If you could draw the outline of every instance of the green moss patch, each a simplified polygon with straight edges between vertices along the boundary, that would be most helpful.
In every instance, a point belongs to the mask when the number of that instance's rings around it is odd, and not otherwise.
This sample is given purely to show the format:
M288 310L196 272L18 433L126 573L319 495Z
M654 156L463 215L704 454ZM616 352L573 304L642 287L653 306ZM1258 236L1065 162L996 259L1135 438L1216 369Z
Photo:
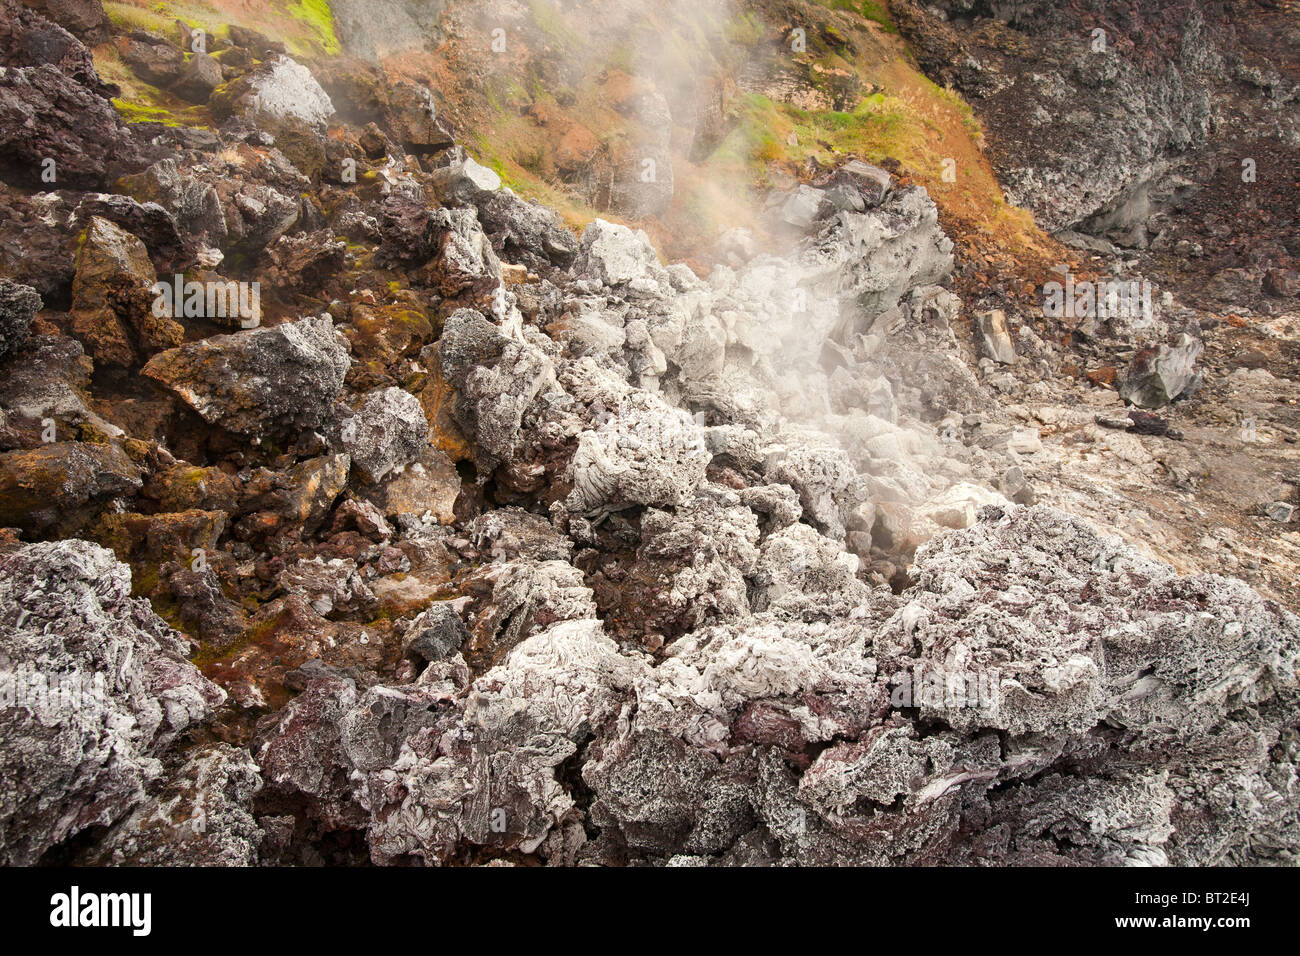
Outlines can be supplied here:
M289 7L290 14L307 27L309 34L306 42L319 48L320 52L329 55L336 55L342 52L342 47L335 31L332 12L327 0L294 0ZM293 38L286 38L286 43L293 45Z

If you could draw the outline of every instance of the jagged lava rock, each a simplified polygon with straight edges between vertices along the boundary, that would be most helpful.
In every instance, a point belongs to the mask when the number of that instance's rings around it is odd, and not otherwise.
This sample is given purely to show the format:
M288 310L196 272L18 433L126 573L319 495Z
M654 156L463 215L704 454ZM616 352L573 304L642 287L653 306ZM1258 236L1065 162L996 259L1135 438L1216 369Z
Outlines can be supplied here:
M1201 341L1183 333L1173 345L1164 344L1139 352L1118 386L1119 393L1125 401L1143 408L1157 409L1181 398L1189 397L1200 385L1203 376L1195 368L1195 363L1205 349Z
M105 188L121 173L138 161L139 150L109 101L48 63L34 68L0 68L0 170L7 181L41 185L41 174L49 168L46 159L54 159L59 184L76 188Z
M142 374L163 384L210 423L256 440L320 425L327 419L332 402L340 395L350 360L345 342L336 334L331 317L320 315L279 326L214 337L164 352L149 360Z
M470 636L461 618L448 602L436 602L412 620L406 632L404 644L405 653L415 656L427 662L442 661L461 649Z
M92 44L102 42L109 37L110 21L100 0L25 0L26 5L40 12L85 42Z
M391 387L369 393L352 413L340 416L337 427L342 450L350 455L353 467L364 481L371 484L378 482L395 470L399 471L419 458L428 445L429 426L419 399L401 388Z
M172 316L155 314L153 287L156 275L145 244L138 238L107 219L91 216L78 250L72 292L72 330L99 364L133 367L142 356L180 345L184 339L184 329Z
M25 545L0 560L0 656L5 674L21 689L27 702L0 710L0 856L6 864L31 865L50 848L86 828L110 825L144 798L146 787L162 773L160 758L177 736L208 717L226 696L187 662L188 643L154 614L146 601L132 598L130 571L105 548L79 540ZM65 693L40 693L62 678Z
M431 177L433 187L441 202L450 205L478 205L488 202L502 187L501 177L494 171L483 166L467 155L462 155L447 165L432 170Z
M447 321L436 352L443 374L457 392L453 415L456 422L475 442L475 457L488 471L509 458L518 445L524 416L542 396L553 393L557 388L554 363L535 346L510 337L480 313L470 309L459 309Z
M6 278L0 278L0 359L15 350L26 341L33 319L43 306L43 302L36 290Z
M375 488L368 490L367 496L386 516L431 514L439 523L450 524L454 519L454 507L461 490L461 479L454 465L443 452L428 446L426 441L426 446L417 457L398 473L389 474Z
M194 241L181 228L176 219L168 209L156 202L140 202L129 196L109 194L89 194L79 203L71 221L73 226L91 222L95 216L112 222L141 239L148 249L155 266L160 272L180 273L195 263Z
M504 188L479 205L479 219L499 256L512 263L520 263L533 269L551 267L566 269L572 264L579 251L579 240L565 228L558 214L546 207L534 202L528 202Z
M381 864L408 855L443 863L461 842L538 853L554 862L669 861L678 854L716 854L720 863L1207 863L1284 860L1300 809L1289 728L1297 701L1300 620L1235 581L1211 576L1185 578L1052 508L987 507L974 527L940 537L917 553L917 584L898 600L872 593L854 578L834 543L800 523L775 536L764 578L771 610L679 637L658 664L613 645L595 620L571 620L534 633L463 693L451 676L455 662L431 663L416 685L372 688L361 696L351 682L332 681L294 712L339 715L306 737L295 731L294 786L314 801L326 794L330 819L365 814L373 859ZM436 698L452 705L437 718L403 719L397 738L377 734L366 701L388 699L411 715ZM560 769L585 739L580 772L591 799L576 811ZM1069 838L1042 839L1042 821ZM503 811L505 827L490 825L494 808Z
M134 495L141 487L141 471L117 445L65 441L46 444L30 450L18 450L0 454L0 524L24 529L39 534L75 531L114 501Z
M86 863L99 866L252 866L258 862L258 849L265 835L252 814L251 801L262 785L259 769L247 751L227 744L215 744L193 752L161 788L116 825L87 856Z
M36 12L43 4L36 2L19 3L15 0L0 0L0 67L33 67L48 64L56 67L73 80L102 95L112 95L112 88L102 82L95 69L93 56L82 40L86 38L66 23L60 24L58 13L49 9L43 11L50 20ZM58 6L65 9L76 4L76 0L55 0L49 7Z

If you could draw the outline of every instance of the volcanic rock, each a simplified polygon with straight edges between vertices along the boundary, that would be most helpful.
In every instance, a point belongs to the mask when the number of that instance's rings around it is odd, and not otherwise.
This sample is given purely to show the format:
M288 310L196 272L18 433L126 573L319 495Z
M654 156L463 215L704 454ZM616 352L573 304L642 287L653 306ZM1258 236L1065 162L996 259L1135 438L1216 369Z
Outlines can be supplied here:
M189 58L179 76L172 85L172 90L180 97L194 103L201 104L206 103L214 91L223 81L222 67L216 59L205 53L194 53Z
M614 286L645 277L659 268L658 258L645 233L639 230L634 232L627 227L596 219L583 233L580 242L580 250L574 268L576 274L598 281L605 285Z
M1007 329L1005 314L1000 309L977 315L984 355L1002 364L1010 365L1015 363L1016 357L1014 346Z
M1119 383L1119 394L1129 403L1148 409L1157 409L1181 398L1189 397L1199 386L1202 376L1195 369L1195 364L1205 348L1199 340L1183 333L1173 345L1163 344L1154 349L1143 350L1135 358L1131 366Z
M160 759L178 736L208 717L226 696L185 660L190 650L184 640L153 613L146 601L131 598L131 571L104 548L83 541L71 540L25 545L0 560L0 651L13 694L23 693L23 703L0 710L0 763L3 767L0 802L0 856L9 865L32 865L50 848L89 827L111 825L144 799L147 788L163 773Z
M108 39L110 23L101 0L24 0L25 5L41 13L86 43L96 44Z
M135 366L140 354L148 355L180 344L184 339L184 329L170 314L158 314L154 307L155 296L152 290L156 276L145 244L107 219L92 216L82 238L76 261L76 274L72 289L73 330L97 362L124 367Z
M498 174L476 162L472 157L465 155L460 160L434 170L431 177L434 188L440 200L446 205L470 205L477 206L488 202L501 188L501 180Z
M0 525L22 528L37 533L73 533L116 499L132 496L142 485L140 469L115 445L64 441L47 444L31 450L0 453Z
M236 80L212 100L212 107L219 117L237 115L255 124L264 123L272 131L286 123L296 121L322 132L335 111L330 98L306 67L286 56L278 56L269 60L257 71Z
M163 384L207 421L255 441L322 425L341 390L350 361L346 346L337 335L330 316L309 317L294 323L209 338L160 353L147 363L142 374Z
M15 350L26 341L33 318L44 305L40 296L33 288L13 282L8 279L0 279L0 358Z
M525 201L509 190L501 190L479 205L479 218L497 253L503 260L525 265L531 269L554 267L565 269L572 264L578 253L578 240L564 226L557 213L539 204Z
M428 662L444 660L460 649L470 636L461 618L448 602L439 602L432 605L411 621L406 633L405 652Z
M181 229L177 221L168 209L155 202L141 203L129 196L105 194L89 194L78 204L71 221L72 225L89 224L95 216L113 223L140 239L147 248L154 266L161 274L172 274L184 271L195 264L195 250L191 239Z
M42 174L52 169L59 185L75 188L105 188L120 172L137 163L139 154L137 147L109 101L50 64L35 67L0 69L0 174L8 181L40 185ZM53 168L45 161L53 159Z
M386 516L431 514L439 523L450 524L454 519L454 508L461 491L461 479L455 467L443 452L431 447L426 448L399 473L391 473L366 494Z
M143 31L135 31L128 35L116 37L115 44L120 56L140 78L155 86L168 87L177 81L186 70L186 59L182 50L159 35Z
M337 425L341 449L350 455L353 467L362 480L371 484L377 483L391 472L400 470L420 458L428 445L429 426L419 399L396 386L370 393L352 413L341 416Z
M252 866L258 862L258 850L265 835L252 814L252 799L263 786L258 768L246 750L226 744L215 744L193 752L165 785L116 824L85 861L97 866Z

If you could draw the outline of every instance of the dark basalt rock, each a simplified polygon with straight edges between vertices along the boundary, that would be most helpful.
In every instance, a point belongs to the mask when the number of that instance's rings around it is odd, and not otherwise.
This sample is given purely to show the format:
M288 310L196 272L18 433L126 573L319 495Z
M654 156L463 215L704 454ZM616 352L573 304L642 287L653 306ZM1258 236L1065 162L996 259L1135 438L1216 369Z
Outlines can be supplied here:
M0 0L0 66L14 68L52 65L77 82L102 95L116 95L117 88L102 82L95 69L91 52L79 39L62 26L43 17L13 0ZM71 0L63 0L64 6Z
M175 218L167 209L155 202L141 203L128 196L109 194L92 194L83 199L73 214L70 227L80 230L95 216L112 222L134 235L145 243L157 272L161 275L183 272L196 263L194 243L188 234L182 232Z
M26 341L32 320L43 305L41 297L34 289L0 277L0 359L15 350Z
M61 26L87 44L96 44L106 41L110 35L111 25L101 0L24 0L25 4Z
M435 603L413 620L408 628L405 641L405 652L429 663L447 659L461 648L471 637L461 618L448 603Z
M153 85L166 88L174 84L187 69L184 51L159 35L143 31L134 31L128 35L116 37L115 44L120 55L138 77Z
M437 244L431 220L431 209L427 199L420 191L410 188L394 189L384 200L379 211L379 227L382 243L379 254L382 261L416 266L427 262L437 250Z
M220 196L213 186L196 178L182 175L175 159L167 158L154 163L141 172L122 177L115 187L128 194L146 209L155 204L163 207L175 220L173 227L181 231L181 249L171 242L166 224L161 227L162 242L157 235L143 237L160 258L171 263L179 253L192 254L193 248L200 244L220 246L229 234ZM132 208L125 220L113 219L129 229L129 221L153 218L142 216ZM155 260L162 274L169 270Z
M345 271L347 259L347 246L345 241L337 237L328 229L281 237L267 249L268 268L262 274L267 285L303 293L316 293Z
M331 319L324 315L283 325L205 339L159 354L149 361L142 374L163 384L210 423L255 440L321 426L328 418L331 405L341 391L350 360L346 345L336 333Z
M58 185L103 190L119 175L139 163L139 152L132 138L108 100L49 64L43 66L0 70L0 174L6 181L36 187L47 184L41 175L53 168ZM53 159L52 167L45 161Z
M57 215L50 216L49 207L35 202L14 190L0 186L0 272L17 282L34 288L41 296L47 308L68 308L75 267L72 251L68 247L66 230L59 223L67 214L60 208Z

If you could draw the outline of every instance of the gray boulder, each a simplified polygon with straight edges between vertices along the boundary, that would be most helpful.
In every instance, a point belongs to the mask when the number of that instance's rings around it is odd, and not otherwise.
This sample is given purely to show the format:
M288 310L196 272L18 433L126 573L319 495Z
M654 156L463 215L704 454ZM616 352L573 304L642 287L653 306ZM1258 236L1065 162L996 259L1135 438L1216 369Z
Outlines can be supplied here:
M190 57L180 75L172 87L173 92L191 102L201 104L206 103L213 92L223 81L223 75L220 63L213 57L205 53L194 53Z
M556 389L555 367L551 359L535 346L509 337L475 310L460 309L447 320L436 354L444 376L457 392L453 413L456 422L474 441L476 463L487 472L511 458L520 443L524 416L541 398Z
M470 156L463 154L447 165L433 170L430 175L434 189L440 200L447 205L479 205L489 200L500 190L502 185L500 177L496 172L478 163Z
M1182 398L1190 397L1200 385L1203 375L1194 367L1204 349L1203 343L1187 334L1181 334L1173 345L1166 344L1139 352L1118 386L1119 393L1126 402L1147 409L1160 408Z
M479 219L497 254L505 261L524 265L531 269L568 268L577 256L579 247L577 238L565 228L562 220L554 211L537 203L525 201L509 190L501 190L479 206Z
M391 387L371 392L354 411L341 417L336 427L341 449L351 456L353 468L363 481L372 484L418 460L428 445L429 427L420 400L401 388Z
M219 118L234 115L274 130L287 122L299 122L322 132L335 111L332 101L307 68L289 57L281 55L270 59L258 70L230 84L228 89L212 101Z
M614 286L653 276L662 271L657 255L646 234L597 218L583 233L580 242L580 249L575 266L575 273L580 277L597 281L607 286Z
M405 652L427 662L442 661L455 653L470 639L470 635L461 618L448 601L433 604L410 623L405 636Z
M822 190L806 185L799 185L780 206L779 221L784 224L799 229L808 229L823 216L823 212L828 204L828 198Z

